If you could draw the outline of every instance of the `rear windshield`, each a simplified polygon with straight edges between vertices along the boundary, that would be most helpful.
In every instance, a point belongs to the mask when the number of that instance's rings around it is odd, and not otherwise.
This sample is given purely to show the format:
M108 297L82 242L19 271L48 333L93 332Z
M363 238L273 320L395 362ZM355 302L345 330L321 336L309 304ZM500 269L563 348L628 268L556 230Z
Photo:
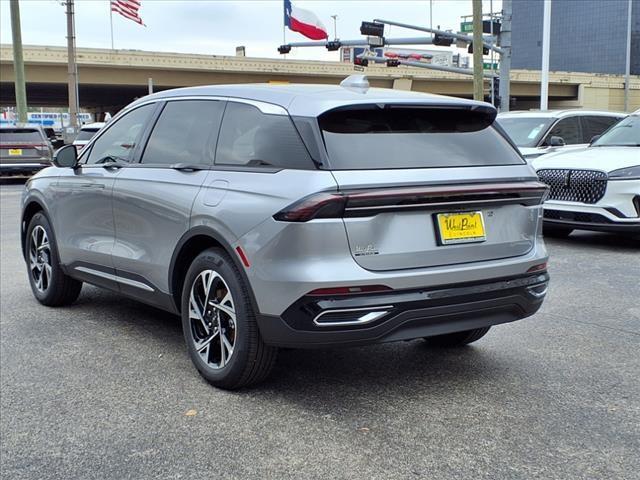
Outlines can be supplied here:
M99 129L95 128L97 129L81 129L76 138L76 140L84 141L89 140L96 134Z
M43 139L39 131L34 129L22 128L24 129L4 129L0 130L0 143L42 143Z
M318 118L332 169L338 170L461 167L523 164L524 162L505 138L491 126L495 117L495 110L483 107L473 110L466 108L427 107L417 106L370 105L342 108L330 111Z

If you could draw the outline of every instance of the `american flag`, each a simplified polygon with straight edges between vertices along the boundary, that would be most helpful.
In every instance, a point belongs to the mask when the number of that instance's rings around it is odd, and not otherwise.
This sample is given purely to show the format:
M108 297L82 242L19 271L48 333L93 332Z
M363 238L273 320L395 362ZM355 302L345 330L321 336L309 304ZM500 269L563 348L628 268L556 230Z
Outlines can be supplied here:
M138 13L138 11L141 5L141 0L111 0L111 11L118 13L124 17L133 21L141 25L145 25L142 20Z

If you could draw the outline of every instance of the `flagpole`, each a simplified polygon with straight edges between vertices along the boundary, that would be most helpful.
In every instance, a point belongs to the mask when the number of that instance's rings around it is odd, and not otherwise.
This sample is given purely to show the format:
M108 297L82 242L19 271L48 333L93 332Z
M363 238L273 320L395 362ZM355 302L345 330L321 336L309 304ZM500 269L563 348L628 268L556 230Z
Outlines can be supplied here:
M111 43L111 49L114 50L114 44L113 25L113 12L111 8L111 2L109 2L110 20Z

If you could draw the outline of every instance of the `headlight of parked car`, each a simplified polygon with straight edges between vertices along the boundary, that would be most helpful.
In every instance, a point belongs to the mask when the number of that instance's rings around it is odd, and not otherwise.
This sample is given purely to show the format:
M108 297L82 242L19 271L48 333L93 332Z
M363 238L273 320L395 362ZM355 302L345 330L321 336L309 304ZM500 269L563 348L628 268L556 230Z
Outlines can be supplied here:
M611 172L608 175L610 180L633 180L640 179L640 165L619 169Z

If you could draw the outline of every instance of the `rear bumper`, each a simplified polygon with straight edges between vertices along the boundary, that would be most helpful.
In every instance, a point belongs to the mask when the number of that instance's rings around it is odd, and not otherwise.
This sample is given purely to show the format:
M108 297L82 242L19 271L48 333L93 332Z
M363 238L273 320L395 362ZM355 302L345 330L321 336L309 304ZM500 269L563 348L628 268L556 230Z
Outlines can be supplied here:
M640 233L640 222L634 223L610 223L606 222L602 223L557 219L549 219L545 218L544 223L545 225L554 226L558 226L580 230L597 231L617 233L629 233L631 234Z
M0 163L0 175L6 176L13 175L31 175L36 172L51 165L50 161L46 163L36 162L25 162L23 163Z
M549 277L546 272L504 279L434 288L328 297L305 296L299 299L280 316L258 315L258 323L263 339L268 344L286 347L307 348L337 346L352 346L412 339L455 332L505 323L525 318L535 313L541 306L546 293Z

